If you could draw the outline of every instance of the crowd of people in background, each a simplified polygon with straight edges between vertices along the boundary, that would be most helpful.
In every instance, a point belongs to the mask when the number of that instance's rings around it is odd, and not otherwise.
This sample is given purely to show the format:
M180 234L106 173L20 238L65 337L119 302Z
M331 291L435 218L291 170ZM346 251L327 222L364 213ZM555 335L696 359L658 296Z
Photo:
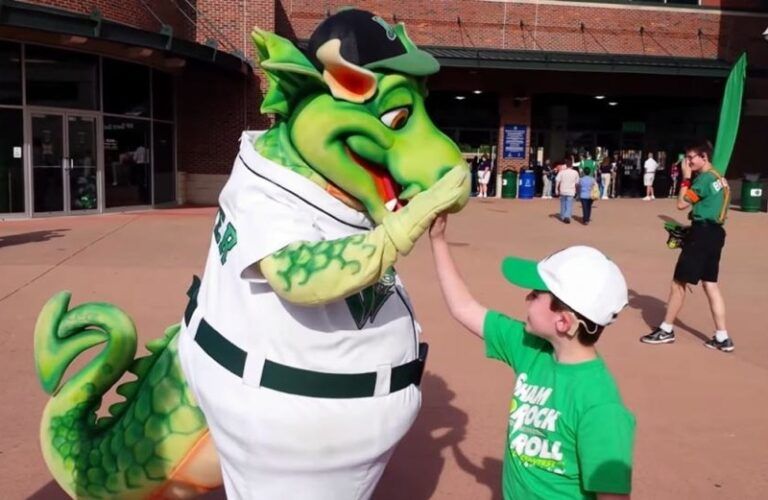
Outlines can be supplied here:
M560 220L567 224L571 222L574 202L578 201L581 205L584 225L589 224L592 218L592 209L597 200L605 200L618 197L641 197L645 201L655 200L657 194L673 197L677 196L683 154L679 155L676 161L667 166L662 163L663 153L659 157L648 151L643 157L639 151L624 157L617 154L609 154L598 149L594 156L589 151L575 152L564 159L554 162L549 159L531 164L529 168L535 171L537 191L542 199L551 199L557 196L560 200ZM483 198L495 195L495 166L487 154L474 156L470 163L473 174L472 195Z

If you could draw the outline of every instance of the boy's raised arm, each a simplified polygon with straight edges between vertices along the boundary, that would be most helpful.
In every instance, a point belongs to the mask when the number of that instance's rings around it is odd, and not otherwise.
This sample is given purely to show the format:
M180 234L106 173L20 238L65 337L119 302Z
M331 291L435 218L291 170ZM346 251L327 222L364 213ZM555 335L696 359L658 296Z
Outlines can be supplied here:
M441 290L450 312L454 318L467 328L471 332L482 338L484 321L488 310L474 299L469 291L456 266L449 249L445 236L445 231L447 223L447 214L442 214L435 220L430 229L430 237L436 270Z

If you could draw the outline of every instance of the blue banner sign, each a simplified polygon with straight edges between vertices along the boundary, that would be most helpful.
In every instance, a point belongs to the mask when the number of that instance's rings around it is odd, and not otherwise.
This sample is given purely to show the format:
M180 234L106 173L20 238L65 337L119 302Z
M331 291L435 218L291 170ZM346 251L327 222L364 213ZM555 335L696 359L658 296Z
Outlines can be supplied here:
M521 159L526 157L526 145L527 125L508 125L510 124L504 126L503 145L503 158L519 158Z

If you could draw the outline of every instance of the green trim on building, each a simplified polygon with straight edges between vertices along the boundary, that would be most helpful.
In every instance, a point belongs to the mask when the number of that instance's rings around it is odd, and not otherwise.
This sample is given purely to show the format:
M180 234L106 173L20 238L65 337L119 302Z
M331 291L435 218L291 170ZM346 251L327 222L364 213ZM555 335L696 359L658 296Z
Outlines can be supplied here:
M164 24L158 32L143 30L103 19L99 11L95 10L88 16L69 12L53 8L24 3L14 0L0 0L0 27L4 26L36 30L59 34L73 35L157 50L166 53L170 56L181 57L211 64L225 70L243 73L253 71L249 61L241 56L218 50L213 46L196 43L174 37L172 28Z
M429 47L421 47L433 55L443 67L537 70L587 72L630 73L641 74L674 75L713 77L727 77L731 65L724 60L713 59L632 55L628 54L612 54L486 49L455 48L449 47Z

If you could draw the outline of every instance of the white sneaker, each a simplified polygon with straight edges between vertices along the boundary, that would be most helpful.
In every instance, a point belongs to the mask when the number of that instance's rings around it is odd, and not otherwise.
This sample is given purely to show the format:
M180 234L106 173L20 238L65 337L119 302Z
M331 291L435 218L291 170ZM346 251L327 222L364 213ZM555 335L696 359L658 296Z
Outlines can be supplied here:
M601 197L602 200L605 200L610 199L606 196Z
M651 200L655 200L655 196L651 196L650 200L651 198Z
M644 201L650 201L651 199L651 198L647 196L642 199Z

